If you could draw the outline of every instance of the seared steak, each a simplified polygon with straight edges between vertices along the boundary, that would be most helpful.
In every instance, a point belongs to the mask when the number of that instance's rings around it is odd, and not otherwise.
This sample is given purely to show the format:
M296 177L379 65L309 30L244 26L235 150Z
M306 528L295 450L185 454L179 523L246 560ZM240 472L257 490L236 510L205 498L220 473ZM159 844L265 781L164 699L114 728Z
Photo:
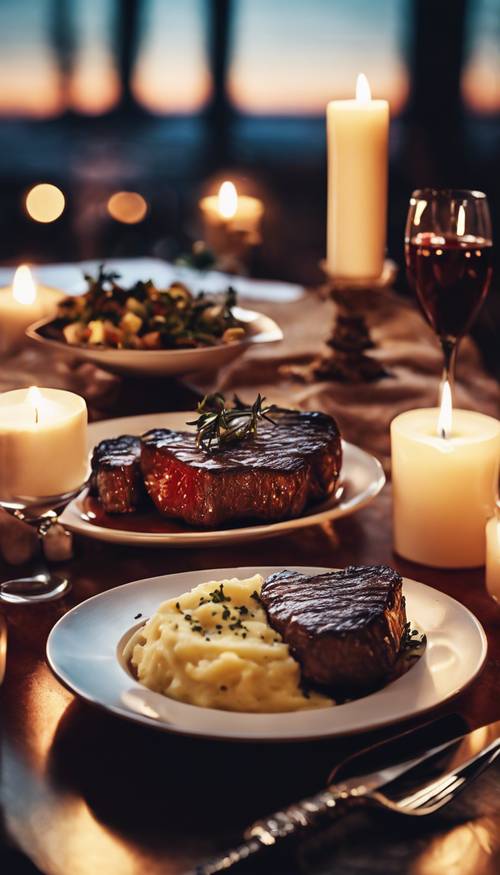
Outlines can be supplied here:
M272 627L281 634L301 666L304 679L347 695L371 688L387 677L397 658L406 619L401 576L388 566L349 567L341 571L333 571L310 577L301 573L286 570L272 575L263 583L261 598Z
M238 519L267 521L275 521L299 515L309 503L325 498L333 492L340 471L342 454L340 435L335 421L325 414L293 411L279 411L272 414L275 424L263 421L254 436L209 453L197 447L195 434L163 429L152 430L142 437L141 465L146 488L156 507L162 514L202 526L215 526Z
M105 511L109 513L128 513L134 511L143 498L145 494L140 465L141 442L139 438L129 435L125 435L120 437L101 441L94 449L91 462L92 471L90 485L90 492L98 497Z

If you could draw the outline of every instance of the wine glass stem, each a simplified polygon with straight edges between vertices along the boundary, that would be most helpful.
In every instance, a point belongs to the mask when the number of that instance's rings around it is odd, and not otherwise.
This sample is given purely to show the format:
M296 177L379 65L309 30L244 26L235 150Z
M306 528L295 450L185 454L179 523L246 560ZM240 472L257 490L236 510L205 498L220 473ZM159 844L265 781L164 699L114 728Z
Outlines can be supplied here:
M441 338L441 343L444 359L444 364L440 389L440 400L441 400L444 384L448 382L453 395L455 376L455 369L458 344L457 339Z

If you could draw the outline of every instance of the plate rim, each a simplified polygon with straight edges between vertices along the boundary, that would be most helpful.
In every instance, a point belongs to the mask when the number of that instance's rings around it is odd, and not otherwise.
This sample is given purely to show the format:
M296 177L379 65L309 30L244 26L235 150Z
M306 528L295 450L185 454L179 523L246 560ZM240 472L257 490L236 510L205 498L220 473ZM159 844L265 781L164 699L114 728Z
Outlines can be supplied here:
M263 735L216 733L184 729L130 710L125 707L106 704L72 683L59 671L51 654L55 638L67 619L87 604L103 598L115 598L117 593L127 588L160 582L165 579L194 574L215 576L231 572L235 575L253 573L272 573L278 566L231 566L215 569L195 569L188 571L157 575L128 582L96 594L80 602L63 615L53 626L47 638L45 653L47 664L58 682L66 689L93 707L136 724L160 731L191 738L236 743L261 743L265 744L314 742L334 738L346 738L412 720L443 706L465 691L479 676L485 667L488 651L488 639L482 623L470 609L452 596L427 584L403 576L403 588L405 583L422 590L429 597L436 593L446 602L450 602L464 614L472 625L480 643L480 653L473 672L464 683L458 685L435 703L422 706L403 716L394 717L384 716L347 730L334 730L303 735ZM322 572L339 569L322 567L291 565L291 569L310 573L314 571ZM179 702L189 708L199 708ZM269 716L266 711L263 717Z
M61 521L71 532L109 543L118 543L132 546L181 547L197 544L206 547L224 544L235 544L254 537L275 537L308 527L352 515L370 504L380 493L384 487L387 479L380 460L375 456L355 444L341 439L344 451L346 447L362 455L373 467L375 472L374 479L357 500L353 497L351 504L345 512L340 512L338 505L287 520L283 520L272 523L262 523L236 528L174 533L137 532L94 525L83 520L75 505L81 498L82 492L71 502L61 515ZM190 415L190 411L168 411L161 413L145 414L98 421L89 425L89 437L93 426L102 427L109 423L164 416L180 417Z

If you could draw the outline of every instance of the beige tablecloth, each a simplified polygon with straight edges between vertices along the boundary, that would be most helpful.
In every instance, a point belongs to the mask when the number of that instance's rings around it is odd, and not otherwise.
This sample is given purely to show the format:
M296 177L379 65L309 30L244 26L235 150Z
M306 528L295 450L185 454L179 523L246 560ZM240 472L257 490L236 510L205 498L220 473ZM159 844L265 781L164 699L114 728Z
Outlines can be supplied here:
M257 347L223 370L217 377L217 388L226 394L236 390L245 399L253 399L258 390L275 403L294 405L307 410L322 410L335 416L345 438L378 456L387 470L390 462L389 425L395 415L409 409L428 406L436 406L442 365L442 354L436 337L413 306L391 293L374 292L365 296L367 318L376 347L370 354L383 362L391 375L374 383L347 385L335 382L305 382L288 376L291 367L308 363L326 349L325 340L330 336L335 310L332 302L311 291L304 299L284 305L267 303L262 309L279 323L284 333L284 340L281 344ZM499 388L497 382L485 372L478 349L471 339L467 338L460 345L455 392L455 406L481 411L499 417ZM195 385L201 390L212 391L213 385L206 379L199 379Z

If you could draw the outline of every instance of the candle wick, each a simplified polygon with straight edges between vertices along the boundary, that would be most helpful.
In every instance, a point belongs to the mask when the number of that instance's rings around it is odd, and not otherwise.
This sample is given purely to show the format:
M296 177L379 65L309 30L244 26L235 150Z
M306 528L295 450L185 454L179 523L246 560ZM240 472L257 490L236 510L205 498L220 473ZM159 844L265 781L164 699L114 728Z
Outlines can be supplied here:
M34 408L35 414L35 424L38 425L39 421L39 412L37 407Z
M442 428L441 431L441 436L444 440L445 439L447 438L447 434L444 428Z

